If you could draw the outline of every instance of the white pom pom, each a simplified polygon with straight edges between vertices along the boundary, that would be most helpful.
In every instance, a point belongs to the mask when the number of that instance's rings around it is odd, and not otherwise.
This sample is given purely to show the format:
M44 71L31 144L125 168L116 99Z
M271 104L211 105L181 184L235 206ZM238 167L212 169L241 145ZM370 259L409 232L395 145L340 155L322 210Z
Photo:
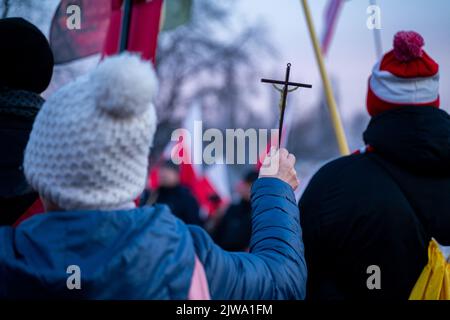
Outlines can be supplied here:
M136 55L125 53L120 55L107 58L95 69L91 75L91 82L95 91L96 101L97 107L106 112L116 117L126 118L140 115L148 109L152 107L151 103L157 91L158 83L155 72L151 63L143 60Z

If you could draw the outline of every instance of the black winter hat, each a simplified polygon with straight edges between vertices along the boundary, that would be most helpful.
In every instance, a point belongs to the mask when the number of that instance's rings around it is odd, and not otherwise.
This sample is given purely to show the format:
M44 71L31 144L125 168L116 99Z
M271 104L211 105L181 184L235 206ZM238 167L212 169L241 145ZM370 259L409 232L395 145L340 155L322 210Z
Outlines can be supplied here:
M25 90L40 93L44 91L48 86L52 77L54 61L52 52L49 44L45 36L39 29L29 22L22 18L6 18L0 20L0 87L6 87L10 89Z

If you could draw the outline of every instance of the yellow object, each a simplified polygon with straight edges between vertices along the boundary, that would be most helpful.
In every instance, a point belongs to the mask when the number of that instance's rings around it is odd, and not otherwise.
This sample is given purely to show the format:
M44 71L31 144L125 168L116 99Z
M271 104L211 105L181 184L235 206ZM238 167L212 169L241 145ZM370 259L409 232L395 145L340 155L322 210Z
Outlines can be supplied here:
M313 44L314 49L322 80L330 113L333 126L341 155L346 155L350 154L348 145L340 117L334 97L329 79L325 69L323 58L320 46L318 42L309 7L307 0L301 0L302 3L311 39Z
M439 245L433 238L430 242L428 250L428 263L423 270L410 295L409 300L450 300L450 262L446 260L446 258L441 250Z

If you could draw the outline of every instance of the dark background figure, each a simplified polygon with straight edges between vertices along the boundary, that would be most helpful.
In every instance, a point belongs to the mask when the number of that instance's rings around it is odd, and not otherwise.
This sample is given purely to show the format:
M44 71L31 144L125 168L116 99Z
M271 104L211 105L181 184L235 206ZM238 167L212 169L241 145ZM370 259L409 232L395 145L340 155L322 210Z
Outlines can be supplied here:
M213 235L217 244L227 251L245 251L249 248L249 244L252 230L251 225L251 208L250 197L252 184L255 182L258 177L258 171L250 171L245 176L238 188L238 192L241 198L239 202L231 205L226 211L224 216L217 226Z
M387 53L373 71L369 83L367 99L367 109L372 118L363 136L366 148L360 152L334 160L321 168L311 180L299 203L308 272L307 299L316 300L407 300L427 261L427 248L432 236L442 245L450 245L450 115L439 107L438 64L422 50L423 38L415 32L399 32L394 39L394 50ZM390 103L391 91L395 98L405 101L402 105Z
M0 163L0 225L12 225L38 199L38 195L32 191L25 179L22 167L23 155L35 117L44 101L40 95L49 85L53 71L53 55L46 38L38 28L22 18L6 18L0 20L0 148L1 152Z
M160 167L158 173L159 187L155 192L151 192L148 196L147 204L161 203L169 206L173 214L187 224L191 224L203 226L203 222L200 217L200 208L197 201L189 189L181 185L180 182L179 167L170 160L166 160Z

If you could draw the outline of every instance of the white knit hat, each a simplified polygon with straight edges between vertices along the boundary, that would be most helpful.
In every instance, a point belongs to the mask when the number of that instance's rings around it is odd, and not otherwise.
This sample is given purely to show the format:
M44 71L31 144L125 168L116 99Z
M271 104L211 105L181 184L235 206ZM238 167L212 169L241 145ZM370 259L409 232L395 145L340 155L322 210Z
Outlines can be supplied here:
M149 149L152 143L157 123L154 107L151 102L157 90L157 79L151 64L142 60L137 56L127 53L107 58L92 72L59 89L43 106L36 118L24 156L24 171L30 185L44 197L66 210L83 209L114 209L134 200L144 189L146 179Z

